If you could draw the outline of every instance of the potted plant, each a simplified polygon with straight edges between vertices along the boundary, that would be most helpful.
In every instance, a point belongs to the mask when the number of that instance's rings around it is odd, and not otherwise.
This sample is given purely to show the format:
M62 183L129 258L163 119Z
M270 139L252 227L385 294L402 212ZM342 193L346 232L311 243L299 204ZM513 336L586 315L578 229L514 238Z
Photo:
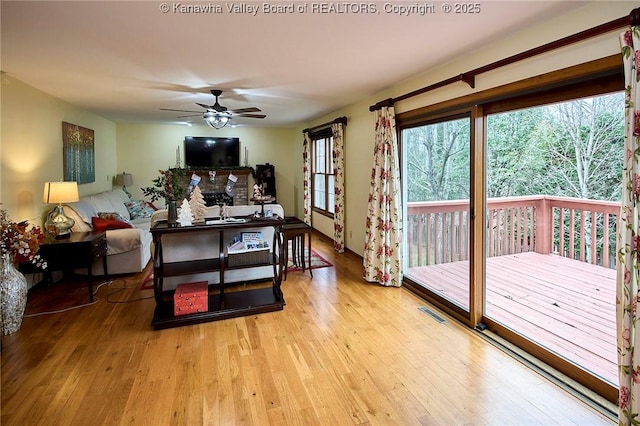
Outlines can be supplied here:
M178 168L170 168L165 170L159 170L160 176L153 180L153 186L141 188L145 196L149 196L152 202L162 198L164 199L168 210L168 222L174 222L177 218L177 200L182 199L185 195L185 188L179 183L185 174L184 169Z

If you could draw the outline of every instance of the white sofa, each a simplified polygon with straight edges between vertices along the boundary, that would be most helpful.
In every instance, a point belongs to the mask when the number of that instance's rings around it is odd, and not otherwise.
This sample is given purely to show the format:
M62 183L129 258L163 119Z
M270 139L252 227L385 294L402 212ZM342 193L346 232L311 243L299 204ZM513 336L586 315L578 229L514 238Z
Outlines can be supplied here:
M222 251L217 240L205 233L175 233L162 236L163 254L163 259L166 263L219 257ZM225 282L229 283L268 280L273 277L273 266L261 266L255 267L229 270L225 271ZM210 284L216 284L220 282L219 272L187 275L176 277L167 277L163 279L163 290L173 290L179 283L206 281ZM262 207L253 205L227 206L229 217L245 217L259 211ZM262 232L263 239L271 244L270 251L274 251L272 243L274 232L274 226L252 228L243 228L237 232ZM284 208L278 204L264 205L265 211L271 210L274 215L284 218ZM159 210L151 217L151 225L168 218L166 210ZM216 206L206 208L205 218L220 217L220 208ZM231 243L233 235L225 234L224 247Z
M106 229L107 245L107 268L110 275L141 272L148 263L151 257L151 251L152 237L149 231L151 220L151 214L141 214L146 217L132 218L126 204L132 202L122 188L82 197L78 202L64 205L65 214L74 219L75 223L72 232L93 231L93 219L101 213L117 213L133 226L125 229ZM103 265L100 260L93 265L92 271L93 275L104 275Z

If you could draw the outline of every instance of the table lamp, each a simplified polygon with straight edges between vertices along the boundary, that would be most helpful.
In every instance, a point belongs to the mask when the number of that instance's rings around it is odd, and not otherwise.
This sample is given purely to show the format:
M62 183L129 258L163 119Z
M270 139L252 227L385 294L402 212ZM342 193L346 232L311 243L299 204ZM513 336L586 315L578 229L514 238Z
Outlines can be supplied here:
M131 198L131 194L127 191L126 186L131 186L132 184L132 174L123 172L124 173L118 174L117 173L116 177L115 181L116 185L122 185L122 188L129 198Z
M56 239L61 239L70 237L70 231L76 222L71 218L66 216L63 208L62 203L77 202L79 198L77 182L45 182L43 196L43 203L48 204L59 204L48 214L48 219L45 223L45 229L54 234Z

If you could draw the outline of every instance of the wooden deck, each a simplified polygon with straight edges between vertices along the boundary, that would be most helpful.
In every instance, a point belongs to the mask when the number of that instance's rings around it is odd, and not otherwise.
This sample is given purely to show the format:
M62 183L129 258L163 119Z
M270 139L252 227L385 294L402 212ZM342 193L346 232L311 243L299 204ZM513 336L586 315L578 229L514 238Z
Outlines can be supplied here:
M617 364L615 306L616 270L557 256L529 252L511 255L487 258L486 316L504 325L612 383L617 383ZM437 293L468 308L469 261L461 261L434 265L410 268L405 275L426 285Z

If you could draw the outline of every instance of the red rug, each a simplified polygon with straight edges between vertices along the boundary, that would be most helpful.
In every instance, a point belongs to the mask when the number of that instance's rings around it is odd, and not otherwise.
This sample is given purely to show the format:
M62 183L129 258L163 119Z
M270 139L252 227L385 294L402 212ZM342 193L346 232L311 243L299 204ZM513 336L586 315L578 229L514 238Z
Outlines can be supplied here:
M153 289L154 283L153 284L154 277L153 272L153 268L150 268L150 269L141 286L141 289L144 290L149 289Z
M315 251L312 248L311 253L311 269L315 269L334 266L330 262L325 259ZM154 278L153 271L151 267L141 286L141 290L153 289L153 282ZM287 272L299 271L303 270L301 265L294 265L291 256L291 250L289 250L289 257L287 265ZM305 247L305 267L309 269L309 265L306 265L308 257L308 252Z
M334 266L330 262L325 259L312 249L311 252L311 265L310 269L315 269ZM287 264L287 272L298 271L302 270L302 265L294 265L291 256L291 247L289 247L289 256ZM305 262L305 267L309 269L309 265L306 264L309 258L308 255L308 251L305 247L305 252L304 256Z

